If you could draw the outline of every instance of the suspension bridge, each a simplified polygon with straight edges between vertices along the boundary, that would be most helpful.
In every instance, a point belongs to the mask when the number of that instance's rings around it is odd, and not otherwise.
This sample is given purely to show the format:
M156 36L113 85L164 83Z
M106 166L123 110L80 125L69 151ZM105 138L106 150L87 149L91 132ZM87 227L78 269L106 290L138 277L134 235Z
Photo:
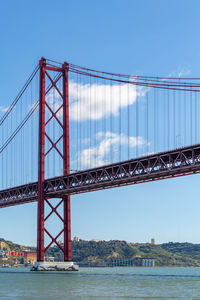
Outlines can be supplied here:
M70 195L169 178L200 173L200 121L198 117L200 110L199 96L200 88L200 78L178 77L167 76L163 77L118 74L94 70L65 62L61 63L42 58L14 100L9 106L0 106L1 113L0 124L0 162L1 168L0 191L0 208L37 201L38 208L37 241L37 262L44 262L44 253L55 243L64 254L64 261L68 262L72 261L71 252L71 238ZM52 235L46 224L53 213L63 223L62 230L55 236ZM64 242L64 246L57 242L61 237Z

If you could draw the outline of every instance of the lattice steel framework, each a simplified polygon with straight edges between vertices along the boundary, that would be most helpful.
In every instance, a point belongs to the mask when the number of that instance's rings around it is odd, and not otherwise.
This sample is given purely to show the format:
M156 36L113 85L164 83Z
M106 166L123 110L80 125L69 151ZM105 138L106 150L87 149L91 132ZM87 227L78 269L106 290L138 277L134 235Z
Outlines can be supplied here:
M45 198L65 197L65 195L82 193L116 187L147 182L193 174L200 173L200 144L195 145L163 152L121 162L70 174L45 180L44 184ZM0 191L0 207L6 207L36 201L38 196L38 182L32 183L17 187Z
M63 162L63 175L68 175L70 171L69 148L69 108L68 85L68 75L69 65L65 62L61 68L49 66L43 57L40 61L40 86L39 109L39 134L38 179L38 219L37 242L37 261L44 261L44 252L54 243L59 247L64 254L64 261L71 261L71 231L70 208L70 195L66 195L62 197L58 204L54 207L46 196L45 193L45 159L51 151L57 151ZM46 228L45 223L54 212L56 214L63 224L62 230L54 237L52 235ZM62 129L62 135L54 142L47 132L46 127L53 119ZM54 111L47 101L47 97L52 89L54 87L62 100L62 101L56 111ZM51 241L45 248L44 244L44 234L46 233L50 237ZM64 233L64 249L56 240ZM45 217L45 203L49 206L51 210L49 214ZM51 146L46 152L45 145L45 141L47 138L51 144ZM63 142L63 150L62 153L56 145L62 140ZM45 113L48 109L52 115L47 121L45 117ZM62 108L63 116L61 121L57 116L57 114ZM58 209L62 204L64 212L62 217L59 212L58 212ZM58 83L62 78L62 90L59 90ZM46 89L46 81L47 77L50 82L50 86ZM49 71L56 72L56 76L53 79Z

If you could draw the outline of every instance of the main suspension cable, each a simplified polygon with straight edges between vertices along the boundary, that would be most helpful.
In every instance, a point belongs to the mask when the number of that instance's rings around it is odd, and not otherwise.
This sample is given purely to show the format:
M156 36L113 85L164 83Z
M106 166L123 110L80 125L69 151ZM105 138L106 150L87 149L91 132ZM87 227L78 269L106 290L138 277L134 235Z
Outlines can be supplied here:
M0 120L0 126L1 126L12 111L28 87L37 73L39 69L39 65L38 64L24 85L20 91L17 96L7 110Z

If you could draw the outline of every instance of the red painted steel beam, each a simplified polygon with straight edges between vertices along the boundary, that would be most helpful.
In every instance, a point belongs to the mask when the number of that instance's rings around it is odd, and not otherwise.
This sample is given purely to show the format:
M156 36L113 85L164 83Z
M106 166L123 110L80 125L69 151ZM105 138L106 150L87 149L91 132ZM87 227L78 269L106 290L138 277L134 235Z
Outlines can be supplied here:
M68 79L69 65L65 62L63 65L63 175L69 175L70 171L70 157L69 136L69 98L68 83ZM72 257L71 250L71 216L70 199L70 195L68 194L63 198L64 208L64 257L64 261L71 261Z
M48 70L56 72L62 72L62 68L49 66L50 65L46 65L46 70Z
M45 79L46 65L46 61L43 57L40 61L40 86L39 109L39 138L38 161L38 215L37 219L38 223L37 232L37 261L44 261L44 201L45 197L44 193L45 167Z

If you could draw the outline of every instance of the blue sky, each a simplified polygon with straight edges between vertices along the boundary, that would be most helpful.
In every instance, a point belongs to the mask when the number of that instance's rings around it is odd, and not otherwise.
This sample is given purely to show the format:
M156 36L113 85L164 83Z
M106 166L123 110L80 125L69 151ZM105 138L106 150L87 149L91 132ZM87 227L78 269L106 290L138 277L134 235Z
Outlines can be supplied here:
M9 0L1 4L0 19L1 46L0 51L1 58L0 81L0 105L9 105L37 63L41 56L61 61L68 61L72 63L101 70L127 74L158 75L178 74L184 72L191 76L199 76L200 63L199 16L200 5L199 1L172 1L99 0L59 1L55 5L55 1L19 1ZM153 236L157 243L172 241L200 242L199 234L200 222L198 213L200 209L199 194L199 175L185 177L149 183L73 196L72 201L72 236L76 235L86 239L121 239L134 242L148 242ZM0 209L0 237L24 244L36 245L36 203Z

